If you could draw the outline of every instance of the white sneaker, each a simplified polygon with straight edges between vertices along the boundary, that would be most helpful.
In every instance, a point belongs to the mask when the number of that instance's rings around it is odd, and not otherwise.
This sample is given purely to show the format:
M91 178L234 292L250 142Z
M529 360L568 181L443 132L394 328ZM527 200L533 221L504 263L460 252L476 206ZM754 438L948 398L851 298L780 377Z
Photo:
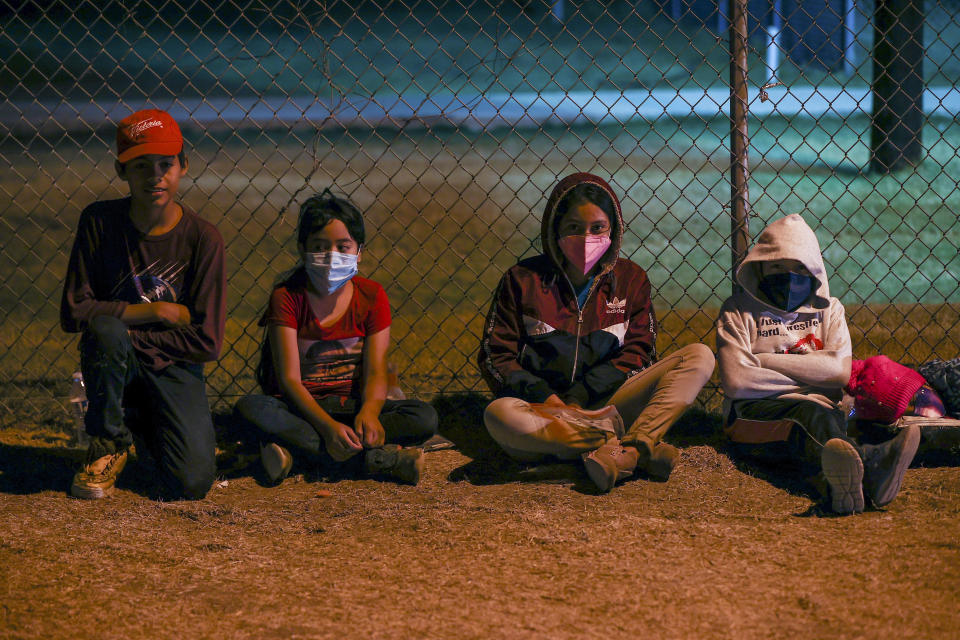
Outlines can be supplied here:
M839 438L834 438L827 441L821 453L821 463L822 471L829 485L832 502L832 510L838 514L847 514L860 512L864 511L863 476L864 472L863 463L857 451L851 443Z
M275 484L279 483L289 475L293 465L293 459L291 454L283 447L275 443L269 443L261 446L260 453L261 461L267 476L270 482Z

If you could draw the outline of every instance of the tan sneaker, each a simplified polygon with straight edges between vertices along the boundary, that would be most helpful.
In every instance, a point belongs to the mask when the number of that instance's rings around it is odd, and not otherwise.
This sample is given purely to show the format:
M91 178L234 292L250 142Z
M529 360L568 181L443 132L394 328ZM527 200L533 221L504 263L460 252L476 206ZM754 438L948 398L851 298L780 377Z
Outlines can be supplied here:
M680 457L680 451L675 446L661 442L655 445L645 466L645 470L649 475L653 479L666 482L669 478Z
M404 483L414 485L418 484L423 468L423 451L418 448L404 448L394 444L388 444L381 447L373 448L366 451L364 465L365 472L374 475L387 475Z
M267 477L270 482L274 484L282 482L289 474L293 465L293 458L287 449L275 443L269 443L261 446L260 453L261 461Z
M70 491L72 496L83 499L98 499L106 497L113 493L116 479L125 466L128 456L128 447L115 453L102 456L91 462L86 463L82 469L75 474Z
M618 441L611 441L592 451L581 455L588 475L600 491L605 493L611 491L617 482L633 475L637 466L639 455L637 449L630 447L622 447Z

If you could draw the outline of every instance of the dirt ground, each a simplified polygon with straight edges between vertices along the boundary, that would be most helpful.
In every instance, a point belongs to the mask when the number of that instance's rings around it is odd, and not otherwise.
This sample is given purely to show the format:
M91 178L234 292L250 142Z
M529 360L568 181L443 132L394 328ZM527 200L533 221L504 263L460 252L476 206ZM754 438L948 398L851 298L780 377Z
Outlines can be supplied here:
M841 518L825 515L816 492L797 479L735 458L716 434L717 416L698 410L687 413L668 438L683 449L682 461L667 484L636 478L598 496L579 467L559 464L522 469L499 456L479 425L482 397L465 395L435 400L442 417L442 430L459 448L427 453L427 473L417 488L368 479L319 480L308 467L276 488L263 485L257 461L243 466L243 448L221 455L221 478L204 501L159 503L148 498L149 466L141 460L129 465L113 498L95 502L73 500L65 493L79 455L59 432L0 430L0 638L605 638L624 636L662 638L960 638L960 470L957 459L924 451L908 474L900 496L885 510ZM219 416L220 444L227 450L234 439L226 416Z

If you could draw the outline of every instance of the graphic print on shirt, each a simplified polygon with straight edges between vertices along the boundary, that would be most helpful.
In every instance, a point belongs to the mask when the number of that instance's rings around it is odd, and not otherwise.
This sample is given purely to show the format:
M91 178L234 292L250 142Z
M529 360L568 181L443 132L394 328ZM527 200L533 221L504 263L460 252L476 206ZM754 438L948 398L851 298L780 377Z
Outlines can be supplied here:
M788 349L787 353L796 354L802 354L814 351L818 351L823 349L823 342L811 333L803 337L795 344Z
M819 314L801 319L797 316L784 318L769 312L762 312L757 320L757 338L762 338L767 345L772 340L778 343L771 351L777 353L803 354L823 349L823 342L815 335L822 321Z
M300 356L301 378L306 386L314 388L323 388L348 386L353 379L361 363L363 348L363 337L358 337L330 340L315 340L298 338L298 348Z
M184 263L170 262L161 263L158 259L140 270L133 269L133 262L131 258L131 272L115 286L112 294L115 299L125 300L132 303L178 302L179 297L176 285L179 277L187 267Z

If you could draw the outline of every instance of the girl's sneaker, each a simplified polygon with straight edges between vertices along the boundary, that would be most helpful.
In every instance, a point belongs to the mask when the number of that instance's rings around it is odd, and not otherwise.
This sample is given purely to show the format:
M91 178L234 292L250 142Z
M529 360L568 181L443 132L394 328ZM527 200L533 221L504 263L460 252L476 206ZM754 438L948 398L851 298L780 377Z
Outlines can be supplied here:
M623 447L618 441L613 440L592 451L582 454L583 463L588 475L600 491L606 493L611 491L617 482L633 475L637 467L639 454L635 447Z
M369 449L365 452L364 469L367 474L376 475L387 475L403 483L414 485L418 484L423 468L423 451L418 448L404 448L394 444L388 444L381 447Z
M274 484L281 483L289 474L293 465L293 460L292 456L287 449L275 443L269 443L261 445L260 453L261 461L267 477L270 482Z

